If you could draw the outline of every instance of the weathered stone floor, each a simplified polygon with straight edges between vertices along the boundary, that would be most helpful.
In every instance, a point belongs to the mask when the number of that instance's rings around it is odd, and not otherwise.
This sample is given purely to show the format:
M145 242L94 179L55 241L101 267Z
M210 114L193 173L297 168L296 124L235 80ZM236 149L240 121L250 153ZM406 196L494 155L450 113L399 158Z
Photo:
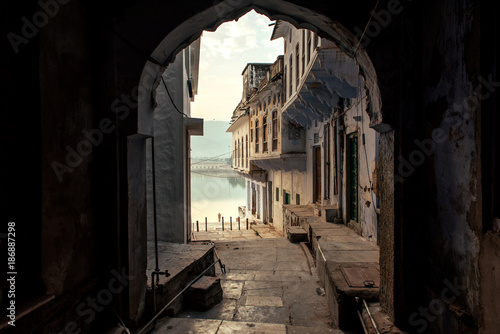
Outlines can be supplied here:
M216 242L216 249L228 272L224 276L219 272L221 279L224 295L223 301L206 312L186 310L176 318L170 319L166 318L159 322L153 333L161 334L166 333L334 333L344 333L337 329L333 329L324 292L315 273L309 267L306 257L300 245L291 243L286 239L281 237L267 225L258 226L258 235L251 231L228 231L200 232L195 234L198 240L210 239Z

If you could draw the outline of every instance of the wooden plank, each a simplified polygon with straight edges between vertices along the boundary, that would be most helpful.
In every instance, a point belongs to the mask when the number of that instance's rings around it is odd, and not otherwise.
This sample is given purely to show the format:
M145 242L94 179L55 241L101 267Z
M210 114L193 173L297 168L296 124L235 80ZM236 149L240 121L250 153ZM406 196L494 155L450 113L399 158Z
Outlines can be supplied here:
M371 287L376 288L380 287L380 277L379 270L375 267L340 267L346 281L350 287L359 288L369 288Z

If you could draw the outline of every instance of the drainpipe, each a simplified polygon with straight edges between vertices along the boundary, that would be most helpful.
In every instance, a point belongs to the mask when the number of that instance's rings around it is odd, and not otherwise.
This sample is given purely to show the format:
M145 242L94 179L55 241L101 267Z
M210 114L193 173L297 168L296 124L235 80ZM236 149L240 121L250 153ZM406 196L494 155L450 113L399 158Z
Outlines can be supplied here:
M155 288L159 281L159 275L165 275L165 277L171 276L169 275L168 270L160 271L159 267L158 248L157 225L156 202L156 191L155 168L155 151L154 136L151 136L152 156L152 176L153 208L153 220L154 232L155 254L155 270L151 274L151 280L153 303L154 313L156 313L156 303ZM154 279L156 275L156 283Z

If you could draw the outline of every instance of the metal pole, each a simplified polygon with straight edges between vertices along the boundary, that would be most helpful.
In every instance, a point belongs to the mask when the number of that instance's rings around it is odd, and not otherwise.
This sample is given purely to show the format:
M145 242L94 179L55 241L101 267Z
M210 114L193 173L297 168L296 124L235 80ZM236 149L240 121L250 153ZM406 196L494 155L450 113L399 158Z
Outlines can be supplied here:
M157 226L156 203L155 170L155 150L154 137L151 137L152 155L152 180L153 186L152 184L153 196L153 210L154 230L155 252L155 266L156 264L155 270L156 272L160 272L159 271L158 246ZM157 284L159 281L159 276L157 276ZM154 284L153 280L151 284Z
M222 217L222 231L224 231L224 217Z
M205 217L205 230L208 231L207 226L207 217Z
M232 230L232 216L230 216L230 230Z
M247 231L249 228L249 221L247 217L246 219L246 227Z
M366 299L362 299L362 302L372 323L373 326L377 334L381 334L380 330L379 330L377 325L373 317L365 300Z
M196 223L196 227L198 233L199 231L199 222L197 219Z
M238 230L241 230L240 225L240 217L237 218L238 222Z

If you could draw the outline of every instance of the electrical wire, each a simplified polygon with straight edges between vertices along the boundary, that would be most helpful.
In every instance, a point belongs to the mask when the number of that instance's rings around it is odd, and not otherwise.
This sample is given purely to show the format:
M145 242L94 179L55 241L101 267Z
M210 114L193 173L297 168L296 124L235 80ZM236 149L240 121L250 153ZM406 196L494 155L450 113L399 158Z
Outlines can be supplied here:
M354 53L355 56L363 38L371 21L380 1L381 0L377 0L376 4L366 25L362 35L361 36L356 46Z
M142 57L146 59L148 61L164 69L165 70L167 69L168 65L163 64L155 59L149 55L146 54L122 36L111 27L109 25L105 24L106 27L116 36L121 40L129 47L138 54ZM181 111L179 109L174 102L172 98L169 90L163 78L163 77L161 73L161 79L164 85L172 104L176 110L176 111L180 113L186 117L190 117ZM154 88L154 83L153 85L151 88Z
M190 117L188 115L178 109L178 108L174 102L169 90L164 80L163 75L161 77L161 81L162 81L168 95L172 104L177 112L186 117Z
M376 203L373 196L373 185L370 174L370 168L369 170L367 151L365 142L367 141L363 140L363 145L365 156L365 160L370 188L370 196L372 200L372 205L374 206L374 210L376 210ZM359 104L362 104L362 99L364 98L362 95L360 79L358 74L358 87L360 99L360 103L356 103L357 113L357 117L359 117L359 107L358 109ZM365 135L364 126L364 114L362 111L361 116L361 125L362 133L363 139ZM355 57L356 61L357 63L357 59Z

